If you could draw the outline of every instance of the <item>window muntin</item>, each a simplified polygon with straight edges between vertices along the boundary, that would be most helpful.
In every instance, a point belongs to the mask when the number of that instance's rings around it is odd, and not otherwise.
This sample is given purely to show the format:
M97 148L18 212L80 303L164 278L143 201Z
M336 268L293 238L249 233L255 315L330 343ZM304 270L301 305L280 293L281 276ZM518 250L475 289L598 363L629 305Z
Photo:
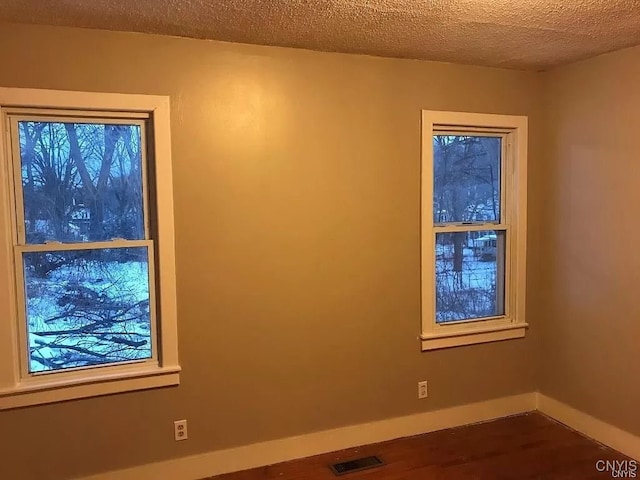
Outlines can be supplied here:
M8 114L14 177L16 243L14 247L22 351L21 376L140 362L157 362L155 312L154 245L149 236L147 208L147 176L145 142L146 123L140 119L52 117L24 112Z

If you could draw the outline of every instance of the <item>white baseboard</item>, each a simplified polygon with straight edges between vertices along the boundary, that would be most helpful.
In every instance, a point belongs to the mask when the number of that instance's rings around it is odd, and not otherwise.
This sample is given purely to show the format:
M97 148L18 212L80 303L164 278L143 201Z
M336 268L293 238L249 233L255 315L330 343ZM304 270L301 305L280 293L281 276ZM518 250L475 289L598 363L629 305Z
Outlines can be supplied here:
M528 393L519 395L400 417L329 430L293 437L253 444L246 446L175 459L87 477L85 480L154 480L168 478L175 480L196 480L211 476L258 467L334 451L455 427L468 424L486 421L536 410L537 393Z
M536 405L538 410L542 413L595 440L620 452L640 462L640 437L634 435L612 425L606 423L543 394L537 393Z
M334 451L485 421L537 410L581 433L630 457L640 461L640 438L540 393L524 394L384 420L345 427L206 453L94 475L83 480L156 480L160 478L170 478L174 480L197 480L211 476L258 467Z

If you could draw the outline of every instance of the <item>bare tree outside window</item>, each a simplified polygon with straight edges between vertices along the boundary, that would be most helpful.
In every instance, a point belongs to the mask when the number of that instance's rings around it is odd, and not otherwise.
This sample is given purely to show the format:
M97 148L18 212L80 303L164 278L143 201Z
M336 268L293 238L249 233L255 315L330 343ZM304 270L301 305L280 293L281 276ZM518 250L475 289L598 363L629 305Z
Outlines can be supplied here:
M19 129L24 214L27 243L43 243L47 241L74 242L109 240L113 238L133 239L145 239L144 223L141 136L140 126L21 121L18 125Z

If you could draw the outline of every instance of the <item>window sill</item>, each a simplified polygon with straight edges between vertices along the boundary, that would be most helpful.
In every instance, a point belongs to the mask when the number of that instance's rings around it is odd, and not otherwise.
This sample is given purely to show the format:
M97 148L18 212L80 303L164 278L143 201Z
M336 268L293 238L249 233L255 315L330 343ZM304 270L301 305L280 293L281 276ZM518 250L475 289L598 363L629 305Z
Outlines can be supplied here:
M471 329L431 334L424 334L420 337L422 351L434 350L438 349L469 345L515 339L524 337L528 324L524 323L519 323L485 328Z
M104 375L70 379L57 379L45 380L40 378L36 381L24 381L12 387L0 389L0 410L16 408L105 395L155 388L179 385L180 367L146 368L131 370Z

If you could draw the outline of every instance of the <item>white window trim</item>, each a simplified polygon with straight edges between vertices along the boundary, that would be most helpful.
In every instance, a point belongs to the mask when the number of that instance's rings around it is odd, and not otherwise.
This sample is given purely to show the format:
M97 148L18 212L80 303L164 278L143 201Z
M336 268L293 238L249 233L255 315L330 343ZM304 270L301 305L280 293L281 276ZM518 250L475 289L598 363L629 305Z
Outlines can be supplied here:
M172 170L171 155L169 98L165 96L59 91L0 87L0 109L15 107L64 110L113 112L115 117L123 117L122 112L132 112L132 118L141 113L149 115L153 130L153 163L156 189L155 208L157 219L157 242L155 246L157 265L159 304L161 315L158 319L158 362L107 366L90 369L26 377L21 374L19 346L18 307L15 284L12 228L11 173L11 153L7 144L7 117L0 113L0 410L122 392L178 385L180 368L178 358L176 284Z
M528 325L525 320L526 272L527 153L528 123L527 116L518 116L422 110L422 151L421 228L422 322L421 347L423 351L519 338L524 337ZM509 237L507 241L507 262L505 274L508 283L505 301L508 310L504 316L476 321L456 322L438 324L435 320L435 232L433 221L433 132L445 129L457 132L498 132L507 134L506 157L503 185L507 186L503 194L508 196L504 213L509 229Z

